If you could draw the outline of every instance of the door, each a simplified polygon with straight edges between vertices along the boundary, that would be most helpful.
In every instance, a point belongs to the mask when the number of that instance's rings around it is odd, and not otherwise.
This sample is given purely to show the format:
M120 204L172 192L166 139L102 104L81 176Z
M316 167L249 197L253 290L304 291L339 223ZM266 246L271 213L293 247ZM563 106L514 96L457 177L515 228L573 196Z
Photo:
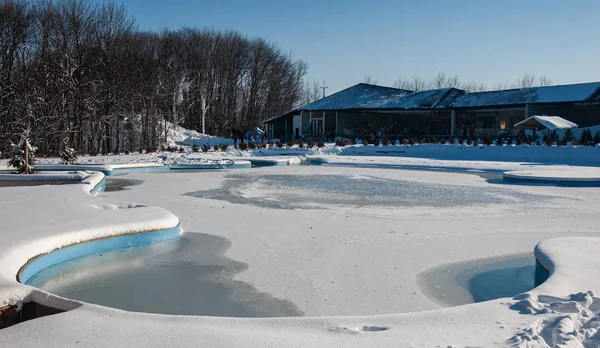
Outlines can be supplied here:
M293 116L293 132L298 138L301 134L302 136L302 116L300 115L297 115Z

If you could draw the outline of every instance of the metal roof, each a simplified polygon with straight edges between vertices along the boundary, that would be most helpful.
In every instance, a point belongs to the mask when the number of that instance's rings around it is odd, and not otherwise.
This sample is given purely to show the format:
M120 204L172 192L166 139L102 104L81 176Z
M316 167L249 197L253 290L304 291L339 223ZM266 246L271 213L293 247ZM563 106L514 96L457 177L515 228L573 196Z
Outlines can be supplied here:
M455 108L463 108L489 106L518 105L537 103L581 102L600 100L600 82L586 83L566 85L536 87L486 92L468 93L452 102L450 107Z
M301 111L332 110L354 109L359 108L365 104L393 96L398 97L411 93L412 91L405 90L361 83L301 107L297 109Z
M282 115L268 119L263 122L270 122L281 117L302 111L365 110L405 109L436 110L485 107L497 107L540 103L583 102L600 102L600 82L526 88L495 91L469 93L459 89L449 88L420 91L416 92L400 89L360 83L329 96L303 106Z

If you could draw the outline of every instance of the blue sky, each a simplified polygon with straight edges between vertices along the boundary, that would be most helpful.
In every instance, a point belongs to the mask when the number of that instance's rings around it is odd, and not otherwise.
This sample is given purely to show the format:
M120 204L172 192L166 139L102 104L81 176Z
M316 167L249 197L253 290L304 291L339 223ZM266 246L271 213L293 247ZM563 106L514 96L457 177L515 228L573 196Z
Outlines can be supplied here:
M309 63L308 79L326 80L329 94L363 81L368 74L381 85L391 85L398 76L430 78L439 72L458 76L461 80L482 82L492 86L501 81L512 81L526 73L548 76L554 84L600 81L600 43L600 0L567 1L553 0L540 1L442 0L375 0L371 1L335 0L324 1L302 0L291 1L287 0L125 0L123 2L141 29L156 30L167 27L175 30L183 26L220 29L234 29L250 37L257 36L262 37Z

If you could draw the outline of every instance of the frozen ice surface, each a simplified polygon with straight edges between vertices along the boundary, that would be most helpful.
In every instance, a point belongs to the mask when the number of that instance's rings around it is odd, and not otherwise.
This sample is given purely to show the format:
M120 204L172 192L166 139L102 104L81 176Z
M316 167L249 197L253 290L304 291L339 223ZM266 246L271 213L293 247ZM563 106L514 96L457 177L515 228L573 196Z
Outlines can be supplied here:
M246 269L248 265L226 258L223 254L231 245L227 239L205 234L187 233L180 238L153 244L112 251L80 258L55 265L39 273L28 284L64 297L101 305L132 311L168 314L220 316L239 317L262 317L299 316L303 313L292 303L258 291L248 283L232 280L234 275Z
M416 182L412 181L394 180L372 176L356 175L339 175L335 174L325 175L276 174L266 176L259 176L248 174L229 174L221 187L214 189L190 192L185 195L203 198L223 200L233 203L254 205L262 207L285 209L302 209L320 208L324 205L371 206L400 206L405 207L422 206L443 207L471 205L533 202L551 198L543 195L528 193L501 187L475 187Z

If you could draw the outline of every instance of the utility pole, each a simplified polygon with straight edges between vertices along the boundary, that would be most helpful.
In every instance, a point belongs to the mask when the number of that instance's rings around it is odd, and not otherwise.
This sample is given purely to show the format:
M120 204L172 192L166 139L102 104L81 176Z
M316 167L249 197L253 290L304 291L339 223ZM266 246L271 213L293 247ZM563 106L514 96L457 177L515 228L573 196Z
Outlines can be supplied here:
M322 97L325 98L326 94L325 90L329 87L325 85L325 81L323 81L323 83L321 87L323 91L323 93Z

